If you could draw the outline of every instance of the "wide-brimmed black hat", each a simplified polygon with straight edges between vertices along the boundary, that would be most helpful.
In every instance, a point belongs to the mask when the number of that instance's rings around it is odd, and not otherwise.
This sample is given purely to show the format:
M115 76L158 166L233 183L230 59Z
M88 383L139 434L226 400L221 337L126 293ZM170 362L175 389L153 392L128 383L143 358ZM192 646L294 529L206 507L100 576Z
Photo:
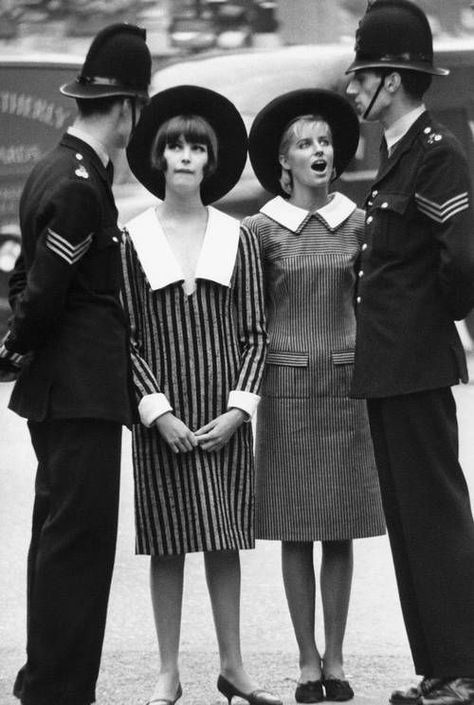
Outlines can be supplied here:
M83 99L94 99L115 96L148 97L148 88L151 78L151 55L146 43L146 31L138 26L125 23L116 23L105 28L96 35L90 47L80 74L75 80L62 86L59 90L66 96Z
M189 85L180 85L162 91L153 96L150 102L142 112L140 119L127 149L127 155L130 167L137 179L153 194L162 199L165 194L165 178L164 173L151 166L151 148L158 130L167 120L180 115L195 115L204 118L215 131L218 143L217 169L201 183L201 196L204 204L209 204L221 198L232 189L237 182L244 168L247 156L247 133L242 117L232 102L217 92L201 87Z
M279 160L279 145L285 129L293 120L303 115L319 115L329 124L332 133L334 153L334 165L337 177L341 175L356 152L359 139L359 120L350 103L342 96L332 91L324 89L299 89L279 96L266 105L256 116L249 134L249 154L253 169L259 181L266 190L274 194L284 194L280 184L281 168Z
M449 70L433 66L433 47L431 27L422 9L409 0L376 0L368 8L356 31L355 58L345 73L367 69L384 68L393 68L406 69L434 75L447 75Z

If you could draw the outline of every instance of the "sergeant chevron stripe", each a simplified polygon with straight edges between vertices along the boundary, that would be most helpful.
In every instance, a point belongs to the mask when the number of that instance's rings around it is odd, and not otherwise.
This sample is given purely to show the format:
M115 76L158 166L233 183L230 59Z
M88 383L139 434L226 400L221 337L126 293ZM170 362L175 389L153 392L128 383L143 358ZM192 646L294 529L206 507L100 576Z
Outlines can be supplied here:
M73 264L80 260L82 256L86 253L89 248L92 241L93 232L91 233L81 242L75 246L63 237L49 228L48 227L46 242L47 247L52 251L58 255L69 264Z
M415 198L420 211L438 223L443 223L461 211L465 210L469 207L468 192L463 192L441 204L439 204L424 197L417 193L415 193Z

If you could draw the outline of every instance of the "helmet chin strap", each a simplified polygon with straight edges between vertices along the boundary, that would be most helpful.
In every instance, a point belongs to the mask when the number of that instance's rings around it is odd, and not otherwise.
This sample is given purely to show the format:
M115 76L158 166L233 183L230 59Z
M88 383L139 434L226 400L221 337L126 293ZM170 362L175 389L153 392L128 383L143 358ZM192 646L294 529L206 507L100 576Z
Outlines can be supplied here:
M387 74L384 72L381 77L380 82L368 106L364 112L362 116L363 119L367 119L380 93L384 85L385 78Z

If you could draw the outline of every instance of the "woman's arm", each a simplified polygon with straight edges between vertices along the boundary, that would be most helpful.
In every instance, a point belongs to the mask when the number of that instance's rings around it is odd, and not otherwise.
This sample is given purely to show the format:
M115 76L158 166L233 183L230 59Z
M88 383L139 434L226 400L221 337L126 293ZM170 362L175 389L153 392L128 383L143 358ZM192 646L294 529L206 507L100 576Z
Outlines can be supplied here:
M267 342L264 314L262 270L257 236L246 227L242 225L233 285L241 358L240 370L236 386L229 394L228 411L218 417L197 431L196 436L201 447L208 452L220 450L229 440L241 424L251 418L259 402L258 394L263 373Z

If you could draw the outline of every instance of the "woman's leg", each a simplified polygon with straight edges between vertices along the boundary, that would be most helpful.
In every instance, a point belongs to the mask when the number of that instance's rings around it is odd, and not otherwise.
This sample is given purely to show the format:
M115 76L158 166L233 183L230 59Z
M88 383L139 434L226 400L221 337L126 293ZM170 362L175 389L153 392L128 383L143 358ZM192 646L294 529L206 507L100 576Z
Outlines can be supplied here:
M221 674L242 692L249 693L257 687L256 683L248 676L243 667L240 644L240 562L238 550L205 552L204 556L207 582L212 608L221 663Z
M353 555L352 540L345 541L323 541L322 546L322 558L320 578L324 620L325 641L326 645L323 660L325 677L344 679L343 660L342 650L347 618L351 589L353 569Z
M313 558L313 542L284 542L282 544L282 570L286 596L300 655L300 684L321 679L321 658L315 642L315 580Z
M178 661L183 589L184 555L177 556L152 556L150 566L150 584L153 610L160 657L160 668L156 684L151 699L157 699L161 698L174 699L179 683L179 668Z

